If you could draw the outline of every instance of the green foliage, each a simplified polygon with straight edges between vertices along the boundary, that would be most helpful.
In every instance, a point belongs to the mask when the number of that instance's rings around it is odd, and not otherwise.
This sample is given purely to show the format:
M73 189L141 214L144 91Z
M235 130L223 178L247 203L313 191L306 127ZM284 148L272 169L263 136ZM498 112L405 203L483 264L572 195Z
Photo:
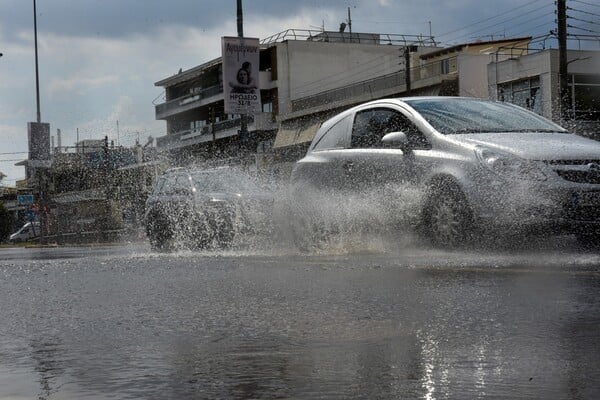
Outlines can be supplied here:
M7 210L2 202L0 202L0 242L4 241L9 237L12 232L13 219L11 213Z

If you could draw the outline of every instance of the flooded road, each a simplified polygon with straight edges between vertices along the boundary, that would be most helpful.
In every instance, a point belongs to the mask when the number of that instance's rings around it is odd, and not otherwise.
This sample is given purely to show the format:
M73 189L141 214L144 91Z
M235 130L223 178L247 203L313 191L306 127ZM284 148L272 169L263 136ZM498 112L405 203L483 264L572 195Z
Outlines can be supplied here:
M146 245L96 248L0 249L0 399L276 399L418 398L425 399L488 398L527 399L592 399L600 397L600 253L551 245L531 251L481 252L447 252L418 248L390 251L341 251L308 256L291 252L233 251L222 253L183 252L172 254L151 253Z

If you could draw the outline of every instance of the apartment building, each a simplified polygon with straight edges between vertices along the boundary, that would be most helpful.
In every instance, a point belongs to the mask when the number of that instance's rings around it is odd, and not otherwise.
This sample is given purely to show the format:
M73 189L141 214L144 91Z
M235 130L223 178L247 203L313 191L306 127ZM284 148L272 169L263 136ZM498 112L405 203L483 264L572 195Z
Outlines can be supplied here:
M165 89L165 101L155 106L156 119L166 120L166 135L157 138L158 151L170 156L175 164L182 165L192 162L234 157L256 163L257 168L287 159L292 159L302 152L302 145L310 141L320 123L329 114L342 107L404 92L405 86L406 58L412 66L419 54L437 49L433 38L390 34L288 30L261 40L260 61L258 72L262 111L248 117L248 136L240 137L241 117L224 113L222 63L218 58L154 83ZM412 50L405 58L405 50Z
M600 139L600 51L580 50L567 50L567 64L569 99L569 108L561 112L560 97L559 52L555 49L548 49L540 51L519 56L492 62L487 65L488 94L491 99L510 102L530 109L543 116L560 123L575 132L595 137Z

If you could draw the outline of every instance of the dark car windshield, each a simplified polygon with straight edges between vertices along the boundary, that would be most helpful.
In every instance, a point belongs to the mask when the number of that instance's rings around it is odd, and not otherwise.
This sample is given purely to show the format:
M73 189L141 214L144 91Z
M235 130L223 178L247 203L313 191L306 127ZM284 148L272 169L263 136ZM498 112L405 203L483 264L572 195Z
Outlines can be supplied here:
M201 171L191 173L195 188L202 192L217 192L240 193L252 193L260 191L256 183L253 178L243 173L231 170L217 173L213 172Z
M407 104L414 108L434 129L443 134L479 133L490 132L566 132L565 130L548 120L534 113L508 103L488 101L475 99L441 98L437 99L414 99L406 100Z

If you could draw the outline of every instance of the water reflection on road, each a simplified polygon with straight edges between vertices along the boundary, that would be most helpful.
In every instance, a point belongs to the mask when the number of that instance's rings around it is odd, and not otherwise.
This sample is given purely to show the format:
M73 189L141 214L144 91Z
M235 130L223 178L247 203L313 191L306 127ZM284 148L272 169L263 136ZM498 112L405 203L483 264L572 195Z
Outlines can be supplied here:
M0 399L17 398L67 399L154 398L415 398L436 399L459 398L598 398L600 391L600 253L549 245L544 249L496 252L468 251L446 252L429 249L407 248L395 251L337 249L317 255L304 255L288 251L234 250L223 253L196 253L156 254L143 245L86 249L58 249L0 250Z

